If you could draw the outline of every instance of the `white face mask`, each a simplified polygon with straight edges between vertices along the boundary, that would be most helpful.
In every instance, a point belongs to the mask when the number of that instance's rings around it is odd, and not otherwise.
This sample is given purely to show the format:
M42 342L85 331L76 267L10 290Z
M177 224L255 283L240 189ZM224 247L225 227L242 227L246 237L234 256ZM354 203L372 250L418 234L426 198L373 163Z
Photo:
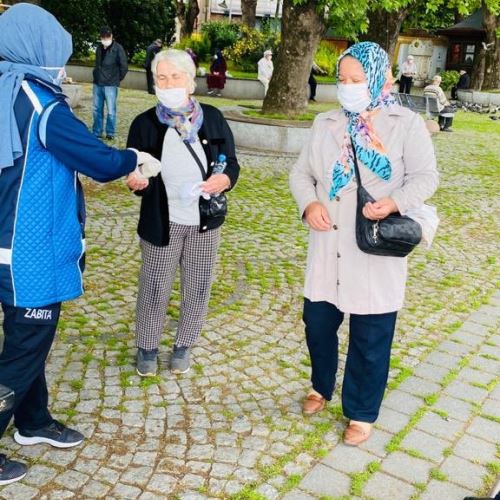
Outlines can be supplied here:
M182 107L186 102L188 98L187 90L183 87L179 88L174 88L160 89L155 86L155 92L157 97L161 104L169 108L174 109Z
M370 104L371 100L367 82L354 84L345 84L339 83L337 86L337 97L340 103L345 110L356 113L359 113L365 110Z
M52 74L53 74L57 75L53 77L52 80L55 85L60 86L63 82L67 76L66 72L65 67L40 67L43 69L47 71Z
M101 39L101 44L102 42L103 47L108 48L112 43L112 39Z

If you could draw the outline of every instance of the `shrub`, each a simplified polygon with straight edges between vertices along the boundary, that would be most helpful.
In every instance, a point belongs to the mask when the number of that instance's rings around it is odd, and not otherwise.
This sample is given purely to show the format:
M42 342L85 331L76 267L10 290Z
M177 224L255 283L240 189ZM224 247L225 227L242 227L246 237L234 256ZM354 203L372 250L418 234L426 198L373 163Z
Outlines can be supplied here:
M240 28L240 37L232 47L228 48L223 53L228 60L233 62L234 66L237 70L255 72L257 68L257 63L266 49L270 49L275 53L279 43L279 34L271 33L263 33L255 29L242 25Z
M321 69L326 72L328 76L335 76L336 72L336 66L338 58L340 54L332 45L325 41L321 41L315 56L314 60Z
M146 50L141 50L137 52L136 52L132 58L131 61L133 64L142 67L144 67L146 59Z
M189 47L193 50L198 57L199 62L205 61L209 59L211 53L211 49L209 40L204 36L197 33L193 33L190 37L186 37L176 44L174 48L181 49L185 49Z
M201 29L203 34L208 40L210 44L210 48L212 52L216 49L222 50L232 46L237 41L240 31L240 25L235 23L230 23L226 21L210 21L203 24Z
M458 71L451 70L449 71L444 71L440 73L440 75L442 79L441 86L443 90L447 90L458 83L459 77L460 76Z

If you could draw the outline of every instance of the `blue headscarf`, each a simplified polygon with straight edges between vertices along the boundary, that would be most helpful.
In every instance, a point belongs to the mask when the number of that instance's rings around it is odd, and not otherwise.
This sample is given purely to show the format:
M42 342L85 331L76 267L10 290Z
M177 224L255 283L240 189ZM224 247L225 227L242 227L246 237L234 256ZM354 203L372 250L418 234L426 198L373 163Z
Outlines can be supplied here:
M349 183L354 174L354 158L351 143L351 136L355 145L357 158L368 168L382 179L387 180L391 178L392 170L390 161L380 140L377 136L371 123L372 111L393 104L394 100L389 91L384 89L387 79L387 73L390 68L390 63L387 53L377 44L373 42L361 42L353 45L341 54L337 62L337 82L339 74L339 64L343 57L350 56L359 61L365 73L371 98L370 105L361 113L356 113L343 110L348 122L340 157L333 166L332 173L332 183L330 193L330 200L344 187Z
M55 81L60 71L67 62L72 52L72 39L52 14L37 6L25 3L20 3L10 8L0 16L0 58L5 60L0 62L0 173L3 168L12 166L17 158L21 157L23 153L22 144L15 117L13 107L23 80L27 74L51 84Z

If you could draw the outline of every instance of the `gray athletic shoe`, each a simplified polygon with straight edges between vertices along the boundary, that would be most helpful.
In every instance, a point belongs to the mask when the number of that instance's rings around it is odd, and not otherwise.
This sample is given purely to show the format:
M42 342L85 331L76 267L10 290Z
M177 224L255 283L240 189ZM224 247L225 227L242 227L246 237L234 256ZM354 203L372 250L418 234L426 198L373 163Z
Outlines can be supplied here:
M136 360L136 370L139 376L144 377L155 376L157 373L157 349L151 350L147 350L140 348L138 348Z
M190 347L179 347L174 345L171 360L171 372L181 374L188 372L190 368Z

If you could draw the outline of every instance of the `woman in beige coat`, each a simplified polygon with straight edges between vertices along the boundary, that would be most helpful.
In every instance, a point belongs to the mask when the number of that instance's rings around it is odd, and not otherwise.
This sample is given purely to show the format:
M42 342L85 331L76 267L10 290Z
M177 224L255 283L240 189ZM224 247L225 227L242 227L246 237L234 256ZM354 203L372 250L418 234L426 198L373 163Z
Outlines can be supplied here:
M351 138L354 142L363 184L377 202L364 205L363 214L372 220L385 218L391 213L420 207L436 190L438 181L433 145L422 118L411 111L394 104L390 94L392 76L387 55L378 45L371 42L363 42L354 45L341 55L338 66L338 98L343 108L318 115L313 125L310 141L303 149L290 175L290 186L301 216L310 229L303 316L312 367L312 388L304 403L304 414L312 414L322 410L333 393L338 361L338 329L345 313L350 313L349 344L342 390L343 413L351 421L344 434L344 443L355 446L369 438L373 423L377 419L388 376L390 354L397 312L403 306L407 268L406 258L378 256L363 253L357 246L355 234L355 219L357 202Z

